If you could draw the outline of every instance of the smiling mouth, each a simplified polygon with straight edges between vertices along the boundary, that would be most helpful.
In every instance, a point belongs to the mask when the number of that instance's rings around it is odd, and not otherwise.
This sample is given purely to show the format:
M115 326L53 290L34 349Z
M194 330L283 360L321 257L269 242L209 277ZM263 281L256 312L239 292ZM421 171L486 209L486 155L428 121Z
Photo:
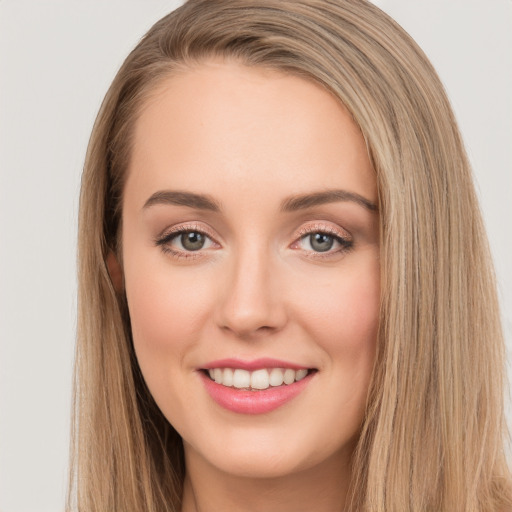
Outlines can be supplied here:
M266 368L249 371L244 369L224 368L211 368L203 371L211 380L223 386L249 391L259 391L282 386L286 386L294 383L300 381L310 374L317 371L316 369L300 369L296 370L289 368Z

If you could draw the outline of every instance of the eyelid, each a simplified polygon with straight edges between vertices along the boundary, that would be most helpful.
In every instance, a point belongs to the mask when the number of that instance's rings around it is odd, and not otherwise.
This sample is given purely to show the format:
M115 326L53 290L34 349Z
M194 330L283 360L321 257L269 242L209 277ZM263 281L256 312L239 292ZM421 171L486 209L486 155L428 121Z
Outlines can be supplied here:
M191 261L195 260L199 258L203 259L209 255L207 251L210 249L216 249L221 247L211 229L203 225L199 225L195 222L175 225L162 231L154 240L155 245L161 249L165 253L171 256L176 260ZM189 251L178 248L172 247L171 242L182 233L195 232L205 235L211 242L214 247L202 248L196 251Z
M330 223L325 223L318 221L313 222L302 226L294 235L294 240L300 239L306 235L313 233L320 232L329 234L351 243L353 239L350 233L344 229L336 226L336 227Z
M293 249L298 249L297 245L308 235L316 233L323 233L331 236L336 239L341 248L334 251L329 250L323 253L315 251L303 251L308 253L310 257L319 259L332 257L341 253L348 251L352 248L353 238L349 232L342 228L329 222L318 221L314 221L301 226L293 236L293 242L289 247ZM186 258L194 258L205 256L205 250L191 251L181 250L170 246L171 241L182 233L191 232L197 232L202 234L209 238L212 243L217 246L212 248L220 248L221 244L217 241L217 237L209 227L195 222L176 224L169 228L164 229L154 240L154 244L160 247L166 252L171 252L177 259Z
M189 231L197 232L205 235L209 237L212 241L218 245L220 245L212 231L207 227L198 224L193 222L194 223L185 223L176 225L169 228L164 229L160 234L155 237L155 242L158 246L166 243L172 239L175 236L181 233Z
M353 249L353 237L348 231L336 225L319 221L303 225L296 233L293 242L290 247L293 250L302 250L302 254L309 259L319 261L323 260L327 261L340 258ZM319 233L326 234L334 238L338 246L338 249L321 252L305 249L300 247L302 240L315 233Z

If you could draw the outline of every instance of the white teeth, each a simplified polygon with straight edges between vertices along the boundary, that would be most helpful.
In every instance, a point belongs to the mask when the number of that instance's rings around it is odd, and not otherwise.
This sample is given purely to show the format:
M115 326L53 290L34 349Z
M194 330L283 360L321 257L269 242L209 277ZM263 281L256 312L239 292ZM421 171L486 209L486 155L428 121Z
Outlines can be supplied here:
M251 375L251 387L255 389L267 389L269 386L269 375L267 369L260 369L262 370L253 371Z
M222 368L217 368L213 369L209 369L208 373L211 379L217 383L229 387L234 387L240 389L247 389L262 390L267 389L271 386L276 387L284 384L289 385L305 378L308 373L307 369L294 370L289 368L285 369L280 368L260 369L251 372L242 369Z
M250 387L250 372L242 369L235 369L233 375L233 386L237 388L245 388Z
M223 379L222 384L226 386L233 386L233 380L234 372L231 368L227 368L223 370Z
M278 386L282 385L284 381L283 378L283 370L278 368L273 368L270 372L270 376L269 380L271 386Z
M283 377L284 383L288 385L293 383L295 380L295 371L291 369L286 369L284 372L284 379Z
M295 380L298 381L302 380L307 374L308 373L306 369L301 369L296 372Z

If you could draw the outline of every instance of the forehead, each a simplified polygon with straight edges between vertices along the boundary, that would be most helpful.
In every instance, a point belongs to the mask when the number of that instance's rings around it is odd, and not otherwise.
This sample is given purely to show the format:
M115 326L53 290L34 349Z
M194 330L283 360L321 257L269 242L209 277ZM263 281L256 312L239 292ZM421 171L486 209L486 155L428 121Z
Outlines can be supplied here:
M134 141L125 193L137 191L141 201L159 188L190 189L196 192L222 195L230 190L261 192L268 194L298 194L312 189L343 188L376 201L376 182L362 135L344 106L320 85L296 76L272 70L244 66L233 62L211 61L186 70L181 70L161 83L144 105L134 128Z

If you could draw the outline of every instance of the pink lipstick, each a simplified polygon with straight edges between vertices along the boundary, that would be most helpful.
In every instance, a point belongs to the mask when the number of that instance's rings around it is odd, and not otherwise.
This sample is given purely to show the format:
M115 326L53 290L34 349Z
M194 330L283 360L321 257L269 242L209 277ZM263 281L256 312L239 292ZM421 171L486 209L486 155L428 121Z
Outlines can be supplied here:
M206 390L214 401L223 408L241 414L262 414L270 412L289 402L303 391L309 384L316 370L297 364L279 360L265 358L249 361L245 361L234 359L225 359L212 362L201 368L199 372Z

